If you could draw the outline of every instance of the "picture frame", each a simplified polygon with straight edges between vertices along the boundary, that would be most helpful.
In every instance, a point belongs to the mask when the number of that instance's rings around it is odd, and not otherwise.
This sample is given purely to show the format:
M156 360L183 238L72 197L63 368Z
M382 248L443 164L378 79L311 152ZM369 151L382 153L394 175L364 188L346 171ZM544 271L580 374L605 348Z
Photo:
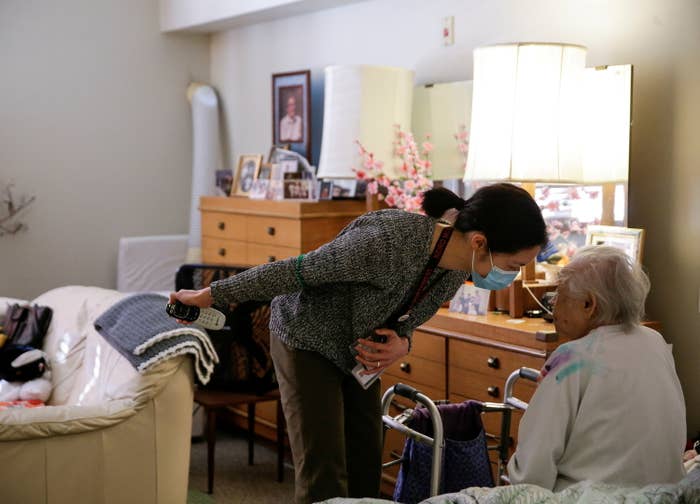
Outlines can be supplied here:
M332 199L333 191L333 180L323 180L319 182L319 200L328 200Z
M314 194L313 181L308 179L292 178L286 178L283 183L283 198L286 200L314 200Z
M353 179L333 179L332 191L331 193L333 199L352 199L356 197L357 181Z
M216 170L215 177L216 175L216 185L217 195L227 197L231 195L233 184L233 170L229 169L222 169L220 170Z
M589 225L587 230L586 239L586 245L604 245L618 248L626 252L629 257L641 265L643 255L644 237L645 233L644 229L638 228L630 228L614 226L594 225Z
M236 172L233 186L232 195L241 196L247 196L255 181L258 175L262 161L262 154L246 154L240 156Z
M257 175L256 180L271 180L273 173L273 165L270 163L262 163Z
M292 72L278 73L272 75L272 130L273 145L288 144L289 149L309 159L311 151L311 89L310 70L301 70Z

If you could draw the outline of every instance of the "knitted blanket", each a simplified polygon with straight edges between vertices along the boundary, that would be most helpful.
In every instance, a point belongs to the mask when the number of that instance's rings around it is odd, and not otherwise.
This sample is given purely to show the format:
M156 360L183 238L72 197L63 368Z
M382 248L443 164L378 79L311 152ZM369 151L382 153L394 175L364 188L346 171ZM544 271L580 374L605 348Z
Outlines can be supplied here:
M166 314L165 308L167 300L164 296L149 293L130 296L119 301L98 317L94 324L97 331L131 363L138 372L143 374L158 364L175 356L187 354L192 355L195 361L195 369L197 377L202 384L208 383L215 365L220 361L206 332L199 327L179 324Z

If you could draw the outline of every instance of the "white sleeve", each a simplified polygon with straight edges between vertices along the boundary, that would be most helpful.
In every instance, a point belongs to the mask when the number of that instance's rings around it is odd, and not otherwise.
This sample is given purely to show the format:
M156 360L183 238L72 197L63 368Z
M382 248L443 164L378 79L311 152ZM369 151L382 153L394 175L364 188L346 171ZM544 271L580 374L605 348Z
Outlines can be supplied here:
M508 474L512 484L523 483L534 484L550 490L554 488L558 476L557 465L565 449L575 420L581 393L581 373L566 366L553 370L541 381L519 425L517 450L508 464Z

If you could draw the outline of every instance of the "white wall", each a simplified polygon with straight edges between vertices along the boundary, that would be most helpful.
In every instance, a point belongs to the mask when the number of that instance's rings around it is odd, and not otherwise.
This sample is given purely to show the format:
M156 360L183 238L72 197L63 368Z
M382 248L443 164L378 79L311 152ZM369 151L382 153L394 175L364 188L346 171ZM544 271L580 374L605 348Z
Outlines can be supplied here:
M26 216L29 231L15 236L0 237L0 295L32 297L48 289L68 283L115 287L118 238L127 235L186 233L188 229L191 176L191 119L184 91L191 80L207 80L209 73L209 41L207 36L162 35L159 30L159 14L156 0L67 0L59 2L35 0L1 0L0 5L0 182L14 181L17 193L32 193L37 199Z
M471 79L472 49L479 45L511 41L566 41L588 46L588 65L633 63L634 67L634 122L631 157L629 226L647 228L645 259L654 286L647 306L650 316L662 322L666 338L672 343L688 406L688 425L692 434L700 429L700 367L698 295L700 284L700 179L698 172L700 144L697 139L700 126L700 3L696 0L528 0L375 0L291 18L234 29L213 36L211 50L211 78L222 94L228 131L227 137L234 161L242 153L266 153L271 142L270 74L310 67L316 99L313 118L318 126L321 119L322 70L325 65L359 63L405 66L416 70L417 83ZM441 47L442 17L455 15L455 46ZM314 137L316 151L321 137Z

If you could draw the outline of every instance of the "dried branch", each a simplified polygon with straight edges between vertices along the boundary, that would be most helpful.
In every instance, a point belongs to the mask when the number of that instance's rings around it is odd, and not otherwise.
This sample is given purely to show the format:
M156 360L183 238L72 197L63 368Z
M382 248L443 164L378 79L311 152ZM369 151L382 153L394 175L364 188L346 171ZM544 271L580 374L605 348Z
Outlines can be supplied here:
M35 201L35 196L27 197L23 195L17 203L12 192L13 184L9 184L4 189L4 195L1 204L6 210L6 215L0 217L0 236L7 234L15 234L27 228L26 224L16 221L16 217L25 209Z

